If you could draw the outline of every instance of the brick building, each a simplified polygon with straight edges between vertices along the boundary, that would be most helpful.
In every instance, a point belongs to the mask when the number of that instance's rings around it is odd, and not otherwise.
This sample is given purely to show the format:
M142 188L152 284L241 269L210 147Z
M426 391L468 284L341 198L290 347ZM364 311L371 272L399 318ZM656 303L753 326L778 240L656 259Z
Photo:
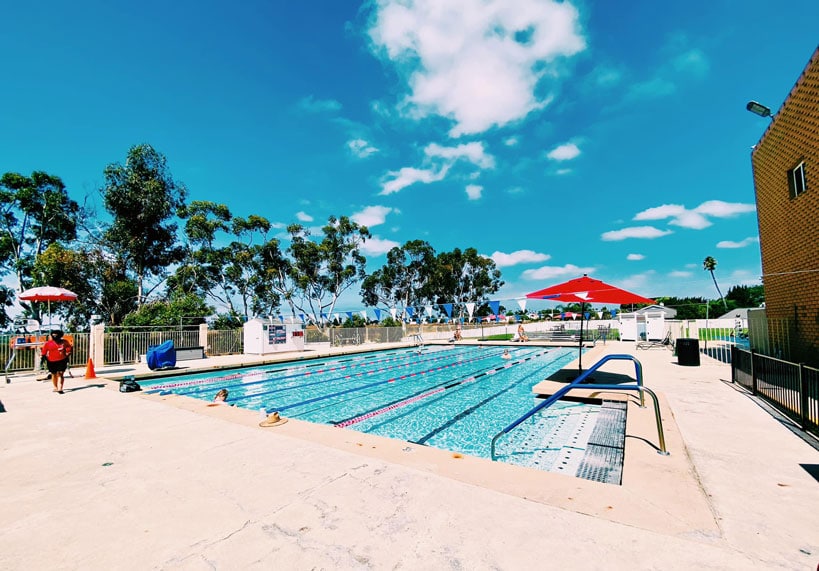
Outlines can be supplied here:
M772 343L777 353L790 360L819 365L819 48L817 48L789 95L753 151L752 156L767 316L772 332L776 329L782 332Z

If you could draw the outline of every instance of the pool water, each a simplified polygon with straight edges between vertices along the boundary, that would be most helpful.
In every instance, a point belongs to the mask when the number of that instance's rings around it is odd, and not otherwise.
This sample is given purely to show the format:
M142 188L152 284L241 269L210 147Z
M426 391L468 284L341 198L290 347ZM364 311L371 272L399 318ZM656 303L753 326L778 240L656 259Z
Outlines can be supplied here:
M424 348L404 349L271 365L228 372L221 371L141 382L144 390L177 394L210 401L220 388L229 390L228 403L267 414L277 410L283 416L355 430L485 458L489 458L492 437L532 408L536 402L531 387L575 359L576 349L569 348L470 346L429 346ZM565 471L573 467L566 455L581 458L599 405L559 401L499 441L497 455L499 460L546 470ZM512 358L503 359L504 350L508 350Z

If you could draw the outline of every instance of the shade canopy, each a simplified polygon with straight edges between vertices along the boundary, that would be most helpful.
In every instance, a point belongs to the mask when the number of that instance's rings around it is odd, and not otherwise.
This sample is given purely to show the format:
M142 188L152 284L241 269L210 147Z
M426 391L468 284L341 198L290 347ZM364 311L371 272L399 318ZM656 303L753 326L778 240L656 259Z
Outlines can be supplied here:
M551 301L583 303L634 304L632 303L651 304L656 302L653 300L608 284L600 280L594 279L585 275L580 277L527 294L526 297L532 299L545 299Z
M19 299L27 301L35 301L39 302L46 301L73 301L77 299L77 294L66 289L52 286L43 286L29 289L23 292L19 295Z
M584 274L583 276L527 294L526 297L532 299L542 299L567 303L581 303L581 322L579 348L578 369L582 372L583 320L583 307L585 303L628 304L638 303L645 304L653 304L655 301L589 277Z
M20 300L39 302L48 302L49 328L52 328L52 321L50 305L52 301L58 302L63 301L75 301L78 296L73 292L64 288L49 286L43 286L28 289L24 291L18 296Z

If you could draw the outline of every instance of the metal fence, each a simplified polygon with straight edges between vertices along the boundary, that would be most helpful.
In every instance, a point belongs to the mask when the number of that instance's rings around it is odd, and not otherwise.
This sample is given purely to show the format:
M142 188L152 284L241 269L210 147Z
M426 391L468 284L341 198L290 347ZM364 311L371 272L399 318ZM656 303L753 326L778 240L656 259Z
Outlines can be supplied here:
M784 414L799 424L803 430L819 436L819 369L763 355L735 347L732 351L732 381L741 385L770 403Z
M676 345L677 340L682 338L697 339L700 353L725 363L731 363L733 356L733 347L746 349L750 348L748 329L742 320L732 319L700 319L696 320L667 320L665 323L673 341Z
M199 330L182 330L169 328L165 330L157 330L113 332L106 330L103 338L104 352L104 364L121 364L138 362L141 355L145 355L150 346L158 345L172 339L176 347L184 347L199 346Z
M234 330L218 330L214 331L208 330L207 335L207 345L205 348L206 354L215 356L216 355L243 354L243 329L236 329Z

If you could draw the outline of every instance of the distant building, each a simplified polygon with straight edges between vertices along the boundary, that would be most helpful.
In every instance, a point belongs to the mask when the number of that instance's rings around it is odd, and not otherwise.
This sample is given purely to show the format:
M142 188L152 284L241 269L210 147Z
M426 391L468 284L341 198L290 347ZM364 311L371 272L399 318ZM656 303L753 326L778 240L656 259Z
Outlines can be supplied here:
M718 317L718 319L739 319L743 320L747 323L749 309L758 309L756 308L737 308Z
M772 326L775 321L783 327L781 338L771 340L773 350L790 360L816 364L819 360L819 48L817 48L789 95L751 154L754 178L767 317Z
M643 315L647 313L655 314L661 311L664 315L664 318L669 319L674 319L678 313L675 309L661 305L650 305L632 312L638 315Z

